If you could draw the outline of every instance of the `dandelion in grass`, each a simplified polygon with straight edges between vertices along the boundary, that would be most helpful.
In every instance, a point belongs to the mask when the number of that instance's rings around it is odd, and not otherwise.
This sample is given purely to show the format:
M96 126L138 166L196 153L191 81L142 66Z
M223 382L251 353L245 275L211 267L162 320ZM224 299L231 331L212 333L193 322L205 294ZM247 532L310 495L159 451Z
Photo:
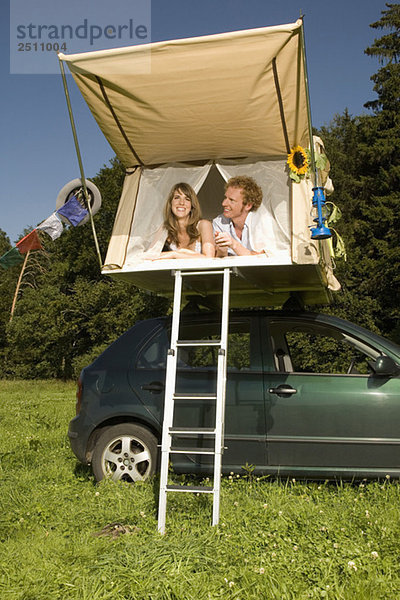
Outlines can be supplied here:
M390 479L390 475L388 473L386 476L387 481L388 480Z
M348 561L347 565L350 570L357 571L357 567L354 561Z

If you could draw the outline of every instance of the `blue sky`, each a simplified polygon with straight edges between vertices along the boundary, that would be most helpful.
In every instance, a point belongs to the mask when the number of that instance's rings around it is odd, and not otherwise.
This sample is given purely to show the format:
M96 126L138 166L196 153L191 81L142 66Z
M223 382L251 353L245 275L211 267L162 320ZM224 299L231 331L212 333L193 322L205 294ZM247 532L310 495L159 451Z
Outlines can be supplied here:
M342 114L346 107L353 116L364 113L363 103L375 97L370 77L379 67L377 60L366 56L364 51L380 33L370 28L370 23L378 20L386 4L381 0L242 0L152 0L151 5L151 41L179 38L295 22L302 11L305 16L305 30L313 126L317 127L329 123L336 113ZM7 0L2 0L0 10L0 66L1 88L0 98L1 130L1 207L0 228L7 233L12 243L17 241L26 227L35 226L53 212L59 190L69 181L80 176L60 74L10 74L10 12ZM113 153L78 92L72 78L68 76L68 81L86 177L93 177L112 158ZM118 14L130 17L136 0L113 0L112 7L118 7ZM78 5L83 18L86 6L93 5L93 0L80 0ZM108 0L97 0L97 9L108 6ZM60 10L65 3L60 0L51 0L51 6L59 4Z

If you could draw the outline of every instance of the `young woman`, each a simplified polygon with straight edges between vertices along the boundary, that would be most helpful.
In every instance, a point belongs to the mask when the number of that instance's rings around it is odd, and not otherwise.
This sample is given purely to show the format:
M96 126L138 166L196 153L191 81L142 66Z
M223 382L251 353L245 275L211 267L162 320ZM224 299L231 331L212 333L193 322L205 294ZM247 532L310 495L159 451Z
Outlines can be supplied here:
M167 240L160 258L164 259L175 258L194 258L215 257L215 251L212 224L207 220L201 218L201 211L198 199L196 193L190 185L182 182L175 185L172 189L169 195L164 208L164 226L168 233Z

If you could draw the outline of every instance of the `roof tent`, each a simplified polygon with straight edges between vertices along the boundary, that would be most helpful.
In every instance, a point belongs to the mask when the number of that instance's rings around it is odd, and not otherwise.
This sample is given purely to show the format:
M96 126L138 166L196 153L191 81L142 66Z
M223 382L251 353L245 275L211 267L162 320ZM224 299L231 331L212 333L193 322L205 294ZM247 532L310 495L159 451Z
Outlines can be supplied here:
M171 269L186 268L207 269L234 266L238 276L231 280L231 306L281 305L292 292L298 292L307 304L328 303L331 291L341 287L333 275L328 241L312 241L310 234L312 219L310 215L313 183L307 179L295 184L289 177L286 162L288 153L293 146L310 147L310 128L302 39L302 20L291 24L72 55L59 55L60 60L65 61L99 126L126 169L126 177L104 266L103 273L130 281L140 287L169 296L173 288ZM189 182L198 194L204 218L211 219L221 212L225 181L232 175L251 175L263 189L263 203L252 218L252 243L260 255L222 258L157 260L166 238L162 217L164 203L172 186L181 181ZM214 290L202 278L191 280L192 293L212 295ZM326 172L320 178L327 189L331 183ZM317 139L315 145L317 152L322 150L322 142Z

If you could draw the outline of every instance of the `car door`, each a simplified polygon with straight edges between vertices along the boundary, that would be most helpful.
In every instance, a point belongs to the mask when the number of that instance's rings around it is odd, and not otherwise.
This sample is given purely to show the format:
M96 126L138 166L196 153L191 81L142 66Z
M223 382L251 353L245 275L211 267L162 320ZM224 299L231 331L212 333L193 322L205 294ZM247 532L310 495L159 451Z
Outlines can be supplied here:
M270 358L266 365L266 404L268 464L276 467L283 472L288 468L303 470L311 475L328 470L343 473L395 468L400 466L400 442L398 428L400 420L400 378L376 376L371 370L368 364L382 353L368 341L332 326L316 321L298 318L272 319L264 326L269 329L267 354Z
M239 469L247 463L261 469L266 463L265 407L263 393L263 373L261 360L259 327L253 317L233 316L229 322L225 428L225 448L223 463L225 470ZM161 428L165 386L165 370L169 331L161 327L143 346L138 354L133 371L130 376L131 385L148 413ZM217 348L212 346L182 347L178 349L176 392L181 393L215 393L217 376ZM182 400L176 403L174 414L174 426L179 427L213 427L215 420L215 400ZM187 340L214 340L220 338L220 324L215 316L189 316L183 315L179 338ZM193 471L210 470L210 457L206 455L174 455L174 468L188 471L189 463ZM174 446L209 446L209 439L189 439L176 436Z
M224 470L237 470L248 463L260 469L266 464L265 407L263 396L263 374L261 358L259 328L255 319L250 316L232 316L229 323L225 423L225 449L223 457ZM215 393L217 376L217 356L218 348L210 346L202 346L193 348L179 348L176 392ZM181 402L176 406L174 423L177 427L192 426L212 427L215 422L215 401L195 401ZM220 338L220 323L203 318L183 323L180 339L215 340ZM210 456L194 455L190 458L199 466L206 465L210 462ZM182 440L182 445L188 447L188 440ZM198 444L198 440L192 440L194 445ZM209 445L205 439L204 445Z

